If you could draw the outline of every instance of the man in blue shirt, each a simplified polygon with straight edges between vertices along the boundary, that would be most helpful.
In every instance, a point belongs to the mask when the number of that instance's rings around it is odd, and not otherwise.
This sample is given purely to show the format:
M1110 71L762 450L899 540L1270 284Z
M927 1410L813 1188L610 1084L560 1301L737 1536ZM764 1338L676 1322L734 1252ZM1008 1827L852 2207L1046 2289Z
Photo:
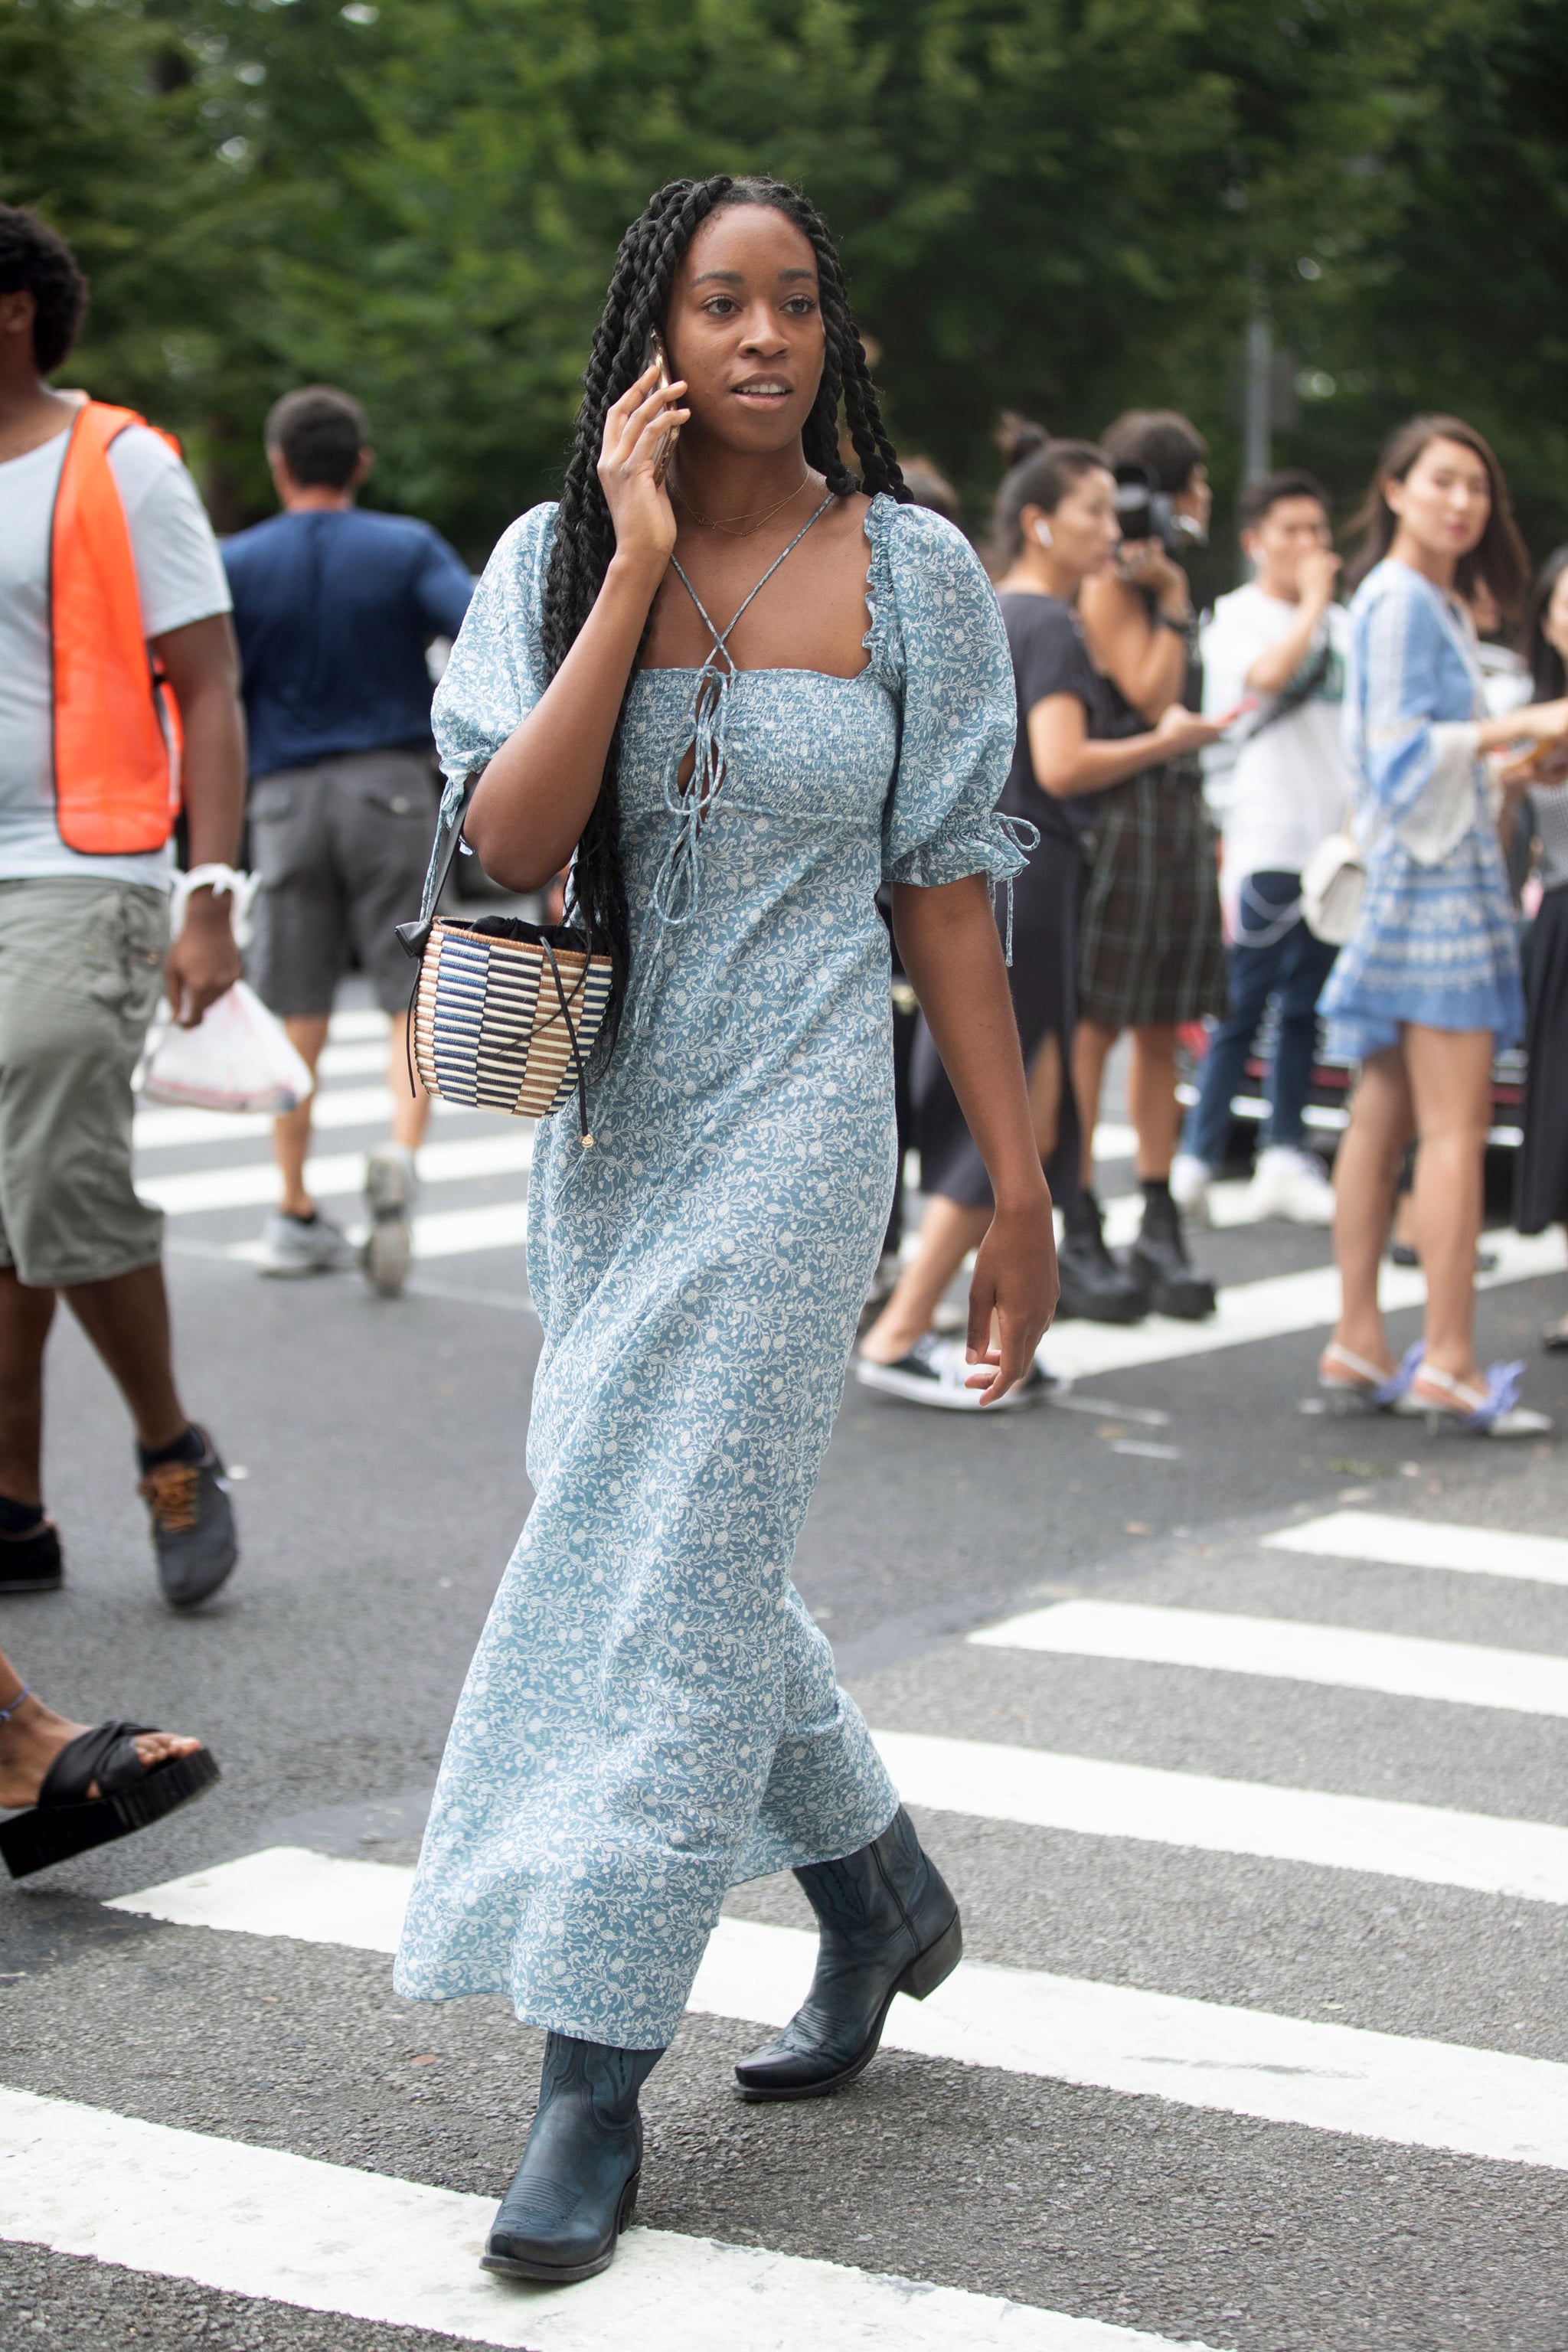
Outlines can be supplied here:
M313 1070L326 1038L337 979L352 948L391 1019L392 1142L369 1156L364 1184L372 1223L363 1262L374 1286L390 1296L400 1289L409 1265L415 1156L428 1119L428 1097L409 1081L406 1034L410 971L393 928L416 914L437 809L426 647L458 633L473 581L456 552L430 526L411 518L356 509L355 496L374 463L365 413L345 393L320 385L286 394L268 415L265 444L282 512L223 544L243 663L249 746L251 860L261 878L249 968L253 982ZM263 1229L261 1271L281 1276L332 1270L353 1262L347 1235L320 1212L305 1185L310 1102L275 1122L282 1198Z

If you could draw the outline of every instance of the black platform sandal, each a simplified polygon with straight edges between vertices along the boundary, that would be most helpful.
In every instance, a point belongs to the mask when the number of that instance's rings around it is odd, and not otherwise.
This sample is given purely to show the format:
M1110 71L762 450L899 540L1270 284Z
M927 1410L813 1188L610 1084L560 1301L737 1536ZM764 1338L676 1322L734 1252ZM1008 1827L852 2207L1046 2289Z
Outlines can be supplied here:
M13 1878L20 1878L149 1826L203 1792L220 1778L218 1763L205 1747L147 1768L138 1757L133 1740L157 1727L120 1721L103 1723L77 1736L58 1753L46 1775L36 1805L0 1822L0 1856ZM86 1792L95 1781L101 1793L90 1799Z

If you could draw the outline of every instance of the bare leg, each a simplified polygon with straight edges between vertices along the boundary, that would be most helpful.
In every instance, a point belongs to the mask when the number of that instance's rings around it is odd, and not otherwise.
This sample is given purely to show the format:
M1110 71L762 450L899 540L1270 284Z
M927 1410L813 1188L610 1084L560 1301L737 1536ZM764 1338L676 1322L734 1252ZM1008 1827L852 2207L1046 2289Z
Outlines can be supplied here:
M393 1097L392 1140L412 1151L416 1151L425 1136L430 1115L431 1101L415 1069L410 1086L411 1064L408 1052L409 1014L405 1012L392 1014L389 1045L388 1084Z
M1092 1188L1094 1176L1094 1139L1102 1088L1105 1064L1120 1033L1080 1017L1075 1032L1072 1061L1073 1081L1083 1133L1083 1181L1086 1188Z
M1340 1145L1334 1173L1336 1202L1333 1244L1342 1280L1342 1314L1332 1338L1342 1346L1387 1373L1394 1367L1378 1303L1378 1279L1402 1158L1414 1129L1414 1110L1403 1052L1397 1047L1375 1055L1365 1062L1352 1102L1349 1125Z
M885 1309L861 1342L860 1353L872 1363L897 1362L931 1327L936 1307L969 1252L977 1247L990 1227L993 1213L989 1207L969 1207L934 1194L927 1203L915 1253L901 1273Z
M293 1111L279 1117L274 1123L274 1152L283 1183L279 1207L285 1214L309 1219L314 1213L315 1202L304 1185L304 1170L310 1145L313 1094ZM289 1037L314 1075L327 1037L330 1015L289 1017L283 1024Z
M156 1263L106 1281L73 1286L64 1291L65 1299L125 1397L132 1412L139 1443L150 1451L174 1444L190 1426L174 1386L169 1314L162 1265Z
M1136 1171L1140 1181L1168 1181L1181 1130L1182 1112L1177 1098L1177 1031L1172 1024L1134 1028L1129 1085L1129 1107L1137 1139Z
M1048 1033L1042 1042L1028 1075L1028 1095L1035 1135L1042 1163L1047 1161L1057 1147L1063 1086L1063 1070L1059 1042L1055 1033Z
M1445 1032L1409 1024L1404 1032L1404 1047L1419 1138L1414 1192L1417 1246L1427 1286L1425 1356L1430 1367L1467 1382L1479 1377L1474 1354L1474 1289L1476 1244L1482 1221L1485 1137L1489 1124L1492 1041L1490 1031Z
M21 1284L13 1267L0 1268L0 1496L21 1505L41 1505L42 1373L44 1351L57 1305L53 1289L28 1286Z
M87 1727L54 1714L36 1696L28 1696L0 1727L0 1809L16 1809L35 1803L54 1756ZM138 1736L134 1746L142 1763L149 1767L171 1758L195 1752L200 1741L159 1731ZM12 1708L25 1686L7 1657L0 1651L0 1710ZM98 1793L95 1782L89 1794Z

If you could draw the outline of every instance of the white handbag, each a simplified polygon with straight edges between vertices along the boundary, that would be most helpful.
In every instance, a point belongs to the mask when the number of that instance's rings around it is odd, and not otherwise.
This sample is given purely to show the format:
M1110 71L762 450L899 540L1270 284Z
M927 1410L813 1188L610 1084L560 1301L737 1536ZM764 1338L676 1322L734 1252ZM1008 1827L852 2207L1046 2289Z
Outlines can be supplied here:
M1349 940L1359 919L1367 883L1367 860L1359 842L1350 831L1342 831L1321 842L1305 863L1300 878L1300 906L1309 930L1326 943L1341 948Z

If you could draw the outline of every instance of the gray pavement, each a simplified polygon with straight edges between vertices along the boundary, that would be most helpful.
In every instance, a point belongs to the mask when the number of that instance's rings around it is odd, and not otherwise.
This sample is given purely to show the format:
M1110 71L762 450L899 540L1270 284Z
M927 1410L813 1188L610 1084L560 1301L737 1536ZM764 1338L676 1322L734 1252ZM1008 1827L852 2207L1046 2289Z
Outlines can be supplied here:
M458 1683L529 1498L522 1451L537 1334L518 1245L463 1250L450 1223L401 1302L373 1301L352 1277L270 1285L231 1255L259 1225L255 1205L187 1205L169 1226L180 1360L189 1401L237 1465L246 1556L227 1594L189 1621L157 1602L121 1407L73 1328L58 1329L49 1364L48 1498L68 1546L67 1592L5 1603L0 1640L48 1696L89 1718L125 1711L205 1734L224 1762L220 1787L163 1826L0 1895L0 2085L232 2142L479 2197L500 2193L526 2131L539 2039L489 1999L425 2010L395 1999L384 1957L336 1943L164 1924L103 1908L103 1900L279 1845L395 1865L410 1862ZM1083 1381L1075 1404L982 1422L905 1407L850 1386L799 1555L798 1580L877 1728L1568 1827L1568 1718L1194 1667L970 1645L973 1628L1076 1595L1568 1658L1568 1587L1262 1549L1266 1532L1341 1507L1551 1536L1568 1535L1563 1449L1434 1439L1411 1423L1335 1423L1308 1412L1317 1337L1285 1335ZM1237 2352L1560 2352L1568 2169L1486 2159L1388 2133L1354 2135L1035 2072L889 2050L848 2094L790 2109L737 2105L727 2069L760 2036L743 2019L693 2014L649 2084L642 2221L687 2240L762 2247ZM1439 2045L1568 2064L1562 1906L1409 1878L920 1807L921 1828L960 1895L975 1961ZM434 2347L456 2336L239 2292L15 2242L0 2243L0 2341L67 2346ZM1485 1352L1531 1357L1530 1394L1568 1423L1568 1365L1535 1354L1534 1332L1561 1304L1562 1278L1494 1289L1481 1303ZM1326 1237L1270 1226L1206 1235L1204 1260L1227 1284L1327 1263ZM443 1178L421 1205L437 1222L521 1202L527 1177L506 1170ZM265 1158L264 1139L157 1143L144 1165L195 1180ZM809 1916L788 1879L737 1890L734 1916L798 1928ZM483 1141L505 1123L449 1118L436 1139ZM327 1093L369 1084L353 1038ZM362 1151L373 1126L323 1133L323 1153Z

